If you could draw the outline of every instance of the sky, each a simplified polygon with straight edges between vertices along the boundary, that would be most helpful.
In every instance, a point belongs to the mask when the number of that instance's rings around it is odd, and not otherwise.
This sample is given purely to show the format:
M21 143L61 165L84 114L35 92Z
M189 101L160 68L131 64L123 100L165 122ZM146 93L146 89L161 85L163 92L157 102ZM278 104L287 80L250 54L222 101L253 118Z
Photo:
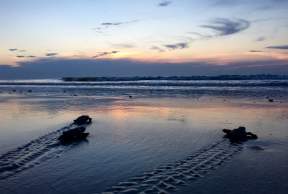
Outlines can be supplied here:
M96 76L175 75L253 74L260 73L288 74L288 0L144 0L48 0L0 0L0 79L19 78L44 78L66 76Z

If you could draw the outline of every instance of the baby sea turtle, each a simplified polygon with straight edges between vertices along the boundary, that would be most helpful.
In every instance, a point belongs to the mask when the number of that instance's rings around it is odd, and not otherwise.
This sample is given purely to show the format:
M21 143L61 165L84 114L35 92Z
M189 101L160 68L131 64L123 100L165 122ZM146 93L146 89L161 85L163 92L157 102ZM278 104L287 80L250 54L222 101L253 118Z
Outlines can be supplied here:
M92 118L87 115L83 115L74 120L73 124L80 126L79 125L91 124L92 122Z
M241 126L237 128L232 130L228 129L223 129L224 134L225 132L224 138L228 138L231 142L241 142L246 141L252 139L256 139L258 138L257 135L251 132L246 132L246 128Z

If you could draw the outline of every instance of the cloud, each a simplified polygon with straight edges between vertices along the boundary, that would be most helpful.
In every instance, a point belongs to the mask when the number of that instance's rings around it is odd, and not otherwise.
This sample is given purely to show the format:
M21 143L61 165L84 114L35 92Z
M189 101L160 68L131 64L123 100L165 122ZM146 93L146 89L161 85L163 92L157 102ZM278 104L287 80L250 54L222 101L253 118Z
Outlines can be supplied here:
M154 50L155 50L159 52L165 52L165 50L160 47L156 46L153 46L149 49Z
M102 26L117 26L123 24L122 22L118 22L110 23L112 22L107 22L105 23L101 23Z
M24 56L26 55L18 55L15 57L20 58L36 58L36 56L32 55Z
M265 48L274 49L281 49L285 50L288 49L288 45L279 45L275 46L269 46Z
M113 47L120 48L135 48L135 45L131 44L123 43L119 43L121 44L112 44Z
M187 42L183 42L174 44L169 44L163 45L163 46L170 50L182 49L189 48L189 43Z
M183 63L173 63L165 62L161 63L153 62L144 62L120 59L103 59L99 58L95 59L71 59L55 57L53 58L38 58L34 60L30 60L19 62L18 61L17 66L0 65L0 77L3 79L22 79L57 78L75 76L171 76L176 75L180 76L203 75L235 74L256 74L260 73L279 74L288 74L288 62L283 60L251 61L245 61L232 63L225 65L218 63L204 62L194 61Z
M101 23L101 26L109 27L110 26L116 26L128 24L135 23L139 21L140 20L129 20L131 21L117 22L105 22Z
M37 57L33 55L28 55L26 54L25 56L25 52L28 52L25 50L21 50L17 48L12 48L8 49L8 50L14 53L17 58L33 58Z
M160 52L170 51L174 50L183 49L189 48L189 43L191 42L187 41L185 42L180 42L172 44L166 44L159 46L155 46L155 45L149 48L152 50Z
M201 25L201 27L211 29L217 33L213 36L225 36L235 34L247 29L248 28L250 27L250 22L246 20L242 19L233 19L220 18L216 18L209 24L205 25Z
M117 22L104 22L100 24L101 25L91 29L95 31L98 33L104 33L105 29L112 28L110 27L115 27L128 24L139 22L139 20L129 20L131 21Z
M105 56L119 53L119 51L112 51L110 52L100 52L96 55L91 58L97 58Z
M17 48L12 48L7 50L10 50L8 51L14 52L18 50Z
M49 57L53 57L58 55L58 53L54 52L50 52L52 53L46 53L45 56Z
M25 50L22 49L22 50L15 48L9 48L11 49L7 49L12 52L16 52L20 53L21 52L22 53L27 51Z
M158 4L158 6L163 7L165 7L173 3L171 2L173 1L164 0L162 1Z
M266 40L266 37L262 36L260 38L259 36L256 40L257 42L261 42Z
M255 53L259 53L264 51L258 50L251 50L248 52Z
M205 35L198 32L188 32L188 34L193 36L194 37L196 38L190 38L194 40L201 39L211 38L211 36L209 35Z
M190 41L201 40L205 40L221 36L226 36L238 33L245 30L249 28L251 24L252 23L248 21L243 19L237 19L219 18L214 18L209 24L201 25L200 26L200 27L213 30L213 34L209 33L211 34L196 32L189 32L187 33L191 36ZM262 37L260 38L265 38L263 37Z

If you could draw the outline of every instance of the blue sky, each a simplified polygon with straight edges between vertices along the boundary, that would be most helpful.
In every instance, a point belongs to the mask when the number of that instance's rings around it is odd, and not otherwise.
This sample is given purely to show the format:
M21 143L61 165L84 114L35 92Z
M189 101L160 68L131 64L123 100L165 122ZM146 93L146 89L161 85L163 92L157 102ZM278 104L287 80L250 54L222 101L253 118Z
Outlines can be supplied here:
M57 61L73 60L84 63L91 60L95 61L95 69L99 68L96 61L110 60L116 62L126 60L147 66L147 73L150 69L153 75L153 64L157 65L166 63L173 64L189 63L206 64L217 66L231 66L235 64L250 64L254 61L260 65L269 61L278 65L276 70L286 69L288 58L287 54L288 48L288 0L203 0L199 1L193 0L145 0L140 1L130 0L72 0L0 0L0 7L0 76L2 67L13 68L29 64L38 64L42 61Z

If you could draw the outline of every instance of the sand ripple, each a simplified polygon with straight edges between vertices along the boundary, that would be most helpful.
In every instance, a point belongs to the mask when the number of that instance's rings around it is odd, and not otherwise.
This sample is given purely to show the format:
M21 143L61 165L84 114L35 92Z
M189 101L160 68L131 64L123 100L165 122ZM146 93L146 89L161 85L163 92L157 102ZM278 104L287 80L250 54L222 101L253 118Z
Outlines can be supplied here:
M65 146L61 146L57 139L61 133L65 130L69 129L72 125L67 126L52 132L33 140L26 144L8 152L0 156L0 180L5 179L11 176L23 171L31 168L49 159L54 158L60 156L63 151L68 148Z
M230 160L235 154L244 148L240 145L233 145L229 142L225 140L221 140L193 154L182 160L177 161L173 163L161 166L151 171L143 173L143 174L129 179L126 181L120 182L105 191L101 194L137 194L135 193L144 194L156 193L159 194L165 194L173 192L179 188L199 179L218 167L225 162Z

